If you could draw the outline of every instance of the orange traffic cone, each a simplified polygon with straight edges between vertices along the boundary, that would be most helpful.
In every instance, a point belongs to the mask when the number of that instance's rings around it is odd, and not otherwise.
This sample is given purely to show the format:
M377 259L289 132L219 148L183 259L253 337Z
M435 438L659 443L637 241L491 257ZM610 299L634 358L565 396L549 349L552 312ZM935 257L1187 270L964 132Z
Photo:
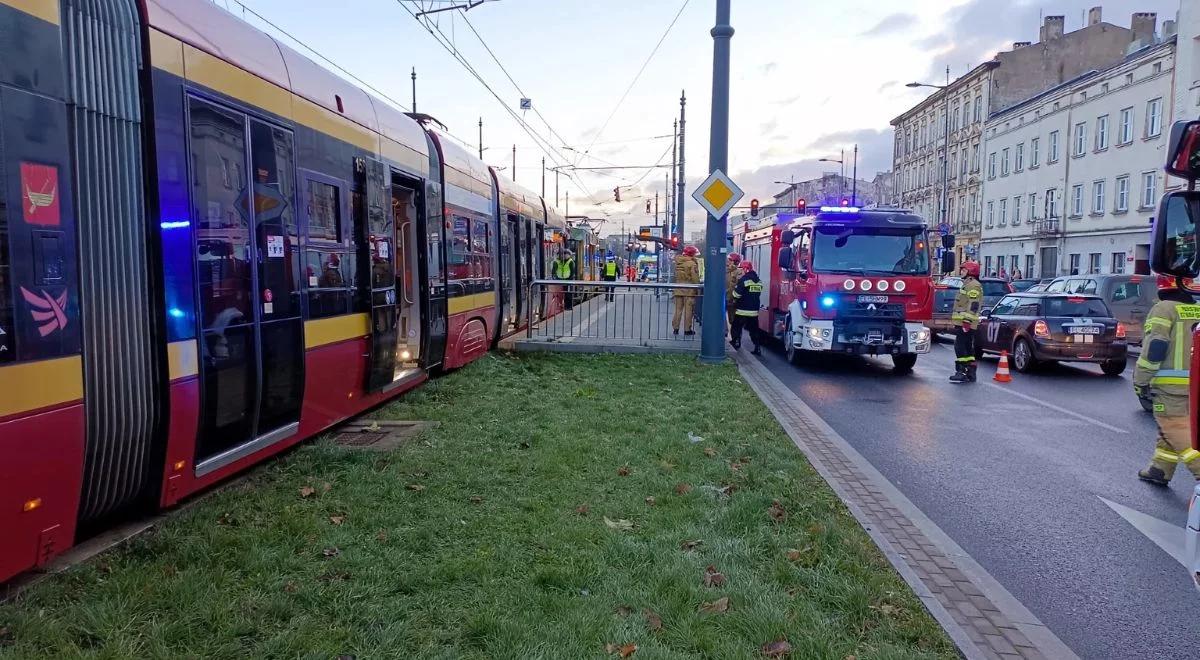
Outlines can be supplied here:
M1007 383L1012 382L1009 367L1007 351L1006 350L1001 353L1000 360L993 380L997 382Z

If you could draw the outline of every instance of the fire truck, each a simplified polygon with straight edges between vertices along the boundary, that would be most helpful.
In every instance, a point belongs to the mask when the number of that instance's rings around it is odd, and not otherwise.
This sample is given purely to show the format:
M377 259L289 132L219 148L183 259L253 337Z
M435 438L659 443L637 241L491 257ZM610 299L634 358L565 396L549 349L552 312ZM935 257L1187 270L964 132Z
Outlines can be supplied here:
M911 372L918 355L930 351L931 333L924 323L932 318L933 294L927 224L923 219L903 209L863 209L847 206L821 207L815 214L779 214L766 223L746 228L741 237L743 255L754 263L768 295L759 316L759 329L782 341L790 362L797 365L807 351L891 356L896 372Z

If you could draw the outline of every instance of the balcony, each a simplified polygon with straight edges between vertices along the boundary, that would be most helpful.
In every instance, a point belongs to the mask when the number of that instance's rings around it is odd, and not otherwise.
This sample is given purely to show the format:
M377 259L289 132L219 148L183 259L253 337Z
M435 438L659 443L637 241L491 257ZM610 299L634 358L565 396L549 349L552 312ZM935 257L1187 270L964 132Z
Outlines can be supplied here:
M1034 220L1031 224L1033 238L1056 238L1060 236L1062 232L1062 219L1055 217Z

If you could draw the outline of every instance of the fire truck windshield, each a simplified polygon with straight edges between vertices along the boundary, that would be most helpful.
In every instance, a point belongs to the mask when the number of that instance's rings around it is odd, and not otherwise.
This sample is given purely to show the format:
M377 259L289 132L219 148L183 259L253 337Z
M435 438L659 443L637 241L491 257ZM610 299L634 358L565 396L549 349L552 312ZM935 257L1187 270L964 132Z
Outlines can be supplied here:
M925 230L868 228L840 226L816 227L814 244L812 250L814 270L820 272L839 272L869 274L896 274L913 275L930 273Z

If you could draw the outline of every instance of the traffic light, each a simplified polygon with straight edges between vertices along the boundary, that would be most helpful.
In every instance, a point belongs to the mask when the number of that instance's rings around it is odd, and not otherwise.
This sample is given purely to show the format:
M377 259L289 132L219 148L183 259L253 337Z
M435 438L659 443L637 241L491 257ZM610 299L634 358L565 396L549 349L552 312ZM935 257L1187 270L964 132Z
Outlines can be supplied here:
M799 215L804 215L806 210L806 201L803 197L796 200L796 213Z
M759 200L753 198L750 203L750 213L751 217L757 217L759 212Z
M646 202L646 214L650 214L651 212L651 203L648 199Z
M678 249L679 245L679 237L677 234L671 236L670 241L670 245L672 250Z
M613 191L615 200L616 202L620 202L621 201L620 192L620 188L618 187L614 187Z
M840 205L843 207L849 207L850 203L850 202L849 198L842 198L841 201Z

